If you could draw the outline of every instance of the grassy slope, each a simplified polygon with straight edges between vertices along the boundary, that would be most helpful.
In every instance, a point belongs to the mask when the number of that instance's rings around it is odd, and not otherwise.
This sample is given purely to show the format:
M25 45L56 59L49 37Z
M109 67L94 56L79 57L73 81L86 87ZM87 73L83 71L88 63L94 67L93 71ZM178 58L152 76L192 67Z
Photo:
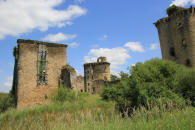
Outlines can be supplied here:
M195 121L194 117L195 113L195 108L189 107L185 109L181 110L175 110L171 112L162 112L157 109L151 111L147 111L143 110L135 111L133 118L128 118L122 119L118 113L114 111L114 103L110 102L108 103L100 100L99 96L87 96L82 100L62 103L58 103L32 108L27 109L19 111L13 110L8 111L5 113L0 115L0 129L5 130L11 130L9 129L18 130L24 130L28 129L33 130L60 130L64 129L69 130L91 130L95 129L100 130L106 129L107 130L124 130L129 129L136 130L134 129L145 130L162 129L168 130L173 129L190 130L195 128Z

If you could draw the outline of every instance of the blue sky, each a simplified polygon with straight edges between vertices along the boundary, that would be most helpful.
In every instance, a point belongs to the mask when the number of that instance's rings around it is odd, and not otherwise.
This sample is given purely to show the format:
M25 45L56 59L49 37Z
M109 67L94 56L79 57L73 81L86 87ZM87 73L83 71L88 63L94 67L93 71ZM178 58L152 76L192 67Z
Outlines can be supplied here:
M0 47L0 92L7 92L11 89L14 63L14 59L12 53L13 47L17 45L16 43L17 39L29 39L68 44L68 63L76 69L78 74L83 74L83 63L95 61L98 56L106 56L109 62L111 62L111 71L114 75L121 71L128 72L127 67L135 64L138 62L143 62L155 57L161 58L161 53L157 30L153 24L155 22L159 19L166 16L166 8L173 4L185 7L188 7L195 4L195 0L146 0L148 1L140 0L0 0Z

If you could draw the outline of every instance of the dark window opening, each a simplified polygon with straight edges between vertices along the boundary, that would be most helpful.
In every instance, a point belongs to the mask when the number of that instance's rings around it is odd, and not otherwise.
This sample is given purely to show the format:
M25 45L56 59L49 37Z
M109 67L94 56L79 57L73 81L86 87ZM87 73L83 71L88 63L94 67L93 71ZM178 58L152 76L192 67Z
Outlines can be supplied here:
M170 50L170 55L174 57L177 55L175 55L175 51L174 47L171 47Z
M82 88L80 91L83 92Z
M179 29L183 27L183 24L180 22L177 23L177 28Z
M95 87L93 87L92 90L92 94L96 93L95 92Z
M189 67L191 66L191 62L190 59L187 59L186 62L186 66L190 66Z
M89 87L90 83L88 83L88 85Z
M46 85L47 83L47 51L45 46L43 45L39 45L38 60L38 85Z

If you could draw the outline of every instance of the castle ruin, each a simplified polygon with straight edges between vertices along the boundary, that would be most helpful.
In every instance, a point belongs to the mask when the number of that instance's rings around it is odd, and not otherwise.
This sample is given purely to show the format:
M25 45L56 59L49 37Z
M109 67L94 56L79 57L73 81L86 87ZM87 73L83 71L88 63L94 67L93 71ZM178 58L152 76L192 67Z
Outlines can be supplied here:
M171 60L176 62L177 63L185 65L191 67L195 67L195 7L185 8L173 6L170 12L169 14L168 12L168 17L158 20L155 24L158 30L161 48L162 58L166 60Z
M14 77L15 82L14 84L17 100L17 108L24 108L28 106L39 104L42 104L43 102L47 102L45 99L50 93L56 90L57 90L59 84L59 80L61 73L61 69L65 66L67 65L67 45L61 44L43 42L31 40L27 40L19 39L17 40L18 45L14 55L17 60L16 61L15 59L17 68L15 68Z
M17 105L17 109L22 109L31 106L48 103L50 101L47 99L50 94L58 89L58 87L67 87L72 89L76 91L84 92L88 92L92 94L100 93L104 85L104 81L110 81L110 63L107 62L105 57L100 57L96 63L90 63L84 64L85 73L85 77L77 76L76 72L74 68L67 64L67 45L63 44L51 43L39 41L31 40L17 39L18 46L14 49L15 63L14 72L13 89L15 93Z
M110 64L111 63L107 62L106 57L99 57L97 60L97 62L91 63L85 63L84 66L84 85L85 91L91 93L91 94L100 93L102 89L105 84L104 82L106 81L110 81Z

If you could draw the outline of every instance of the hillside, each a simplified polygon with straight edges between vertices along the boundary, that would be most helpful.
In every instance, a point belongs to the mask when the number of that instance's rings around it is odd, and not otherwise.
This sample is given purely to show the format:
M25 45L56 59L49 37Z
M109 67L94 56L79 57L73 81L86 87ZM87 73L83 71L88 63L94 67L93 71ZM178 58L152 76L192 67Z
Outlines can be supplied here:
M91 129L104 130L102 129L111 130L115 129L117 130L128 129L132 130L139 129L174 129L189 130L195 128L194 118L193 115L195 115L195 111L194 107L187 107L182 110L176 109L170 112L166 111L159 110L157 107L151 110L146 110L142 108L133 112L133 116L130 118L122 118L120 114L115 111L115 106L113 102L106 102L102 100L99 96L91 96L87 94L80 95L76 100L71 100L63 102L52 102L51 104L38 107L30 108L23 110L17 110L13 109L6 112L0 115L0 130L27 130L25 129L33 130L47 130L51 129L60 130L64 129L69 130L93 130Z

